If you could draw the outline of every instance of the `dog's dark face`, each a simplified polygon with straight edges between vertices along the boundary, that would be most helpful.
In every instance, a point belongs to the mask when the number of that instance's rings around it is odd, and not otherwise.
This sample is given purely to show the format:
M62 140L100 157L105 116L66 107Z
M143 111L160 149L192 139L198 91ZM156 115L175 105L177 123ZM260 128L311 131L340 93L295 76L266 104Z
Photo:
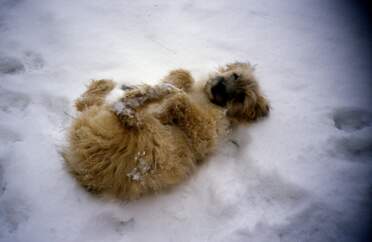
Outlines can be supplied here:
M239 87L240 85L239 80L241 77L236 73L234 72L228 75L217 75L211 79L210 88L210 98L211 102L219 106L225 107L229 101L235 100L243 102L244 100L244 89Z
M269 106L266 99L261 94L256 80L252 73L253 71L249 64L241 63L228 64L225 68L222 68L215 74L210 77L205 86L205 91L210 101L219 106L227 108L227 115L232 118L239 120L247 120L245 121L255 120L268 114L269 110Z

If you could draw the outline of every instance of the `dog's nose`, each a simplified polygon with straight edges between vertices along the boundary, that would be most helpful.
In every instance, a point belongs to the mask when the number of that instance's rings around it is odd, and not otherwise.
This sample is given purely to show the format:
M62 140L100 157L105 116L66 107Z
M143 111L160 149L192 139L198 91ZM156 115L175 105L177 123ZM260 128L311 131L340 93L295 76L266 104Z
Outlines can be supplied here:
M226 92L226 85L225 81L223 77L219 77L216 82L216 83L212 89L216 92L220 93L221 94L225 94Z
M211 90L213 97L212 102L216 104L221 106L225 106L227 101L227 97L226 86L225 81L223 77L218 77L217 76L215 85L211 88Z

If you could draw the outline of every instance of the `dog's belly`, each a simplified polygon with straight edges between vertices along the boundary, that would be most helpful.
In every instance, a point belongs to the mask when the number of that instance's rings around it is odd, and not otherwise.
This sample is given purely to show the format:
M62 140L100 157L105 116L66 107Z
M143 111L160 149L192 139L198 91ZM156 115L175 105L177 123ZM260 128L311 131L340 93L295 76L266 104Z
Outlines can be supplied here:
M71 172L84 187L93 192L100 194L105 194L124 199L135 199L147 193L158 191L179 183L185 179L195 169L195 159L185 136L178 128L162 124L152 116L146 116L144 121L145 125L142 130L133 130L124 128L115 115L103 107L92 107L81 114L79 118L75 120L70 132L70 147L64 155Z

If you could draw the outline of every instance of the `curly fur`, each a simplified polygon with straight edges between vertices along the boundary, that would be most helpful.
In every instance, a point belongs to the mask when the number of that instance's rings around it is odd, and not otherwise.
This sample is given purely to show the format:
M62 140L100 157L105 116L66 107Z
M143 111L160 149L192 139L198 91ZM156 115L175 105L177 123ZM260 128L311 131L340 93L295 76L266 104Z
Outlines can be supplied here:
M196 84L188 71L181 69L172 71L156 86L143 85L132 87L126 87L119 99L113 102L108 100L107 96L114 91L116 84L109 80L100 80L91 82L86 92L76 101L75 106L80 113L73 123L69 131L69 144L64 153L66 163L72 175L77 179L80 184L93 193L112 196L120 199L129 200L137 199L146 194L153 193L173 186L185 180L208 155L215 149L217 145L229 132L232 124L239 122L245 122L252 121L267 114L270 106L262 95L250 65L245 63L233 63L221 68L207 79Z

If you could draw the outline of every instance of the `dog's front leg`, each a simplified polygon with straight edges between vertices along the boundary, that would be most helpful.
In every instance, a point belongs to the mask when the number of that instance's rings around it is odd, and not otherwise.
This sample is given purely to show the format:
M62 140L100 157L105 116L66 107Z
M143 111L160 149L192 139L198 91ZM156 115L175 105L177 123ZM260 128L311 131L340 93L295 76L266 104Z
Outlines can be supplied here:
M203 110L198 106L184 93L178 93L167 100L164 110L160 113L158 117L162 123L177 126L184 132L189 139L191 144L191 148L193 149L197 160L202 160L211 150L215 145L217 137L216 128L216 121L204 110Z
M189 71L182 69L176 69L171 71L170 71L168 75L164 78L162 80L163 83L168 83L173 85L180 89L184 90L182 91L188 92L191 88L194 82L194 80Z

